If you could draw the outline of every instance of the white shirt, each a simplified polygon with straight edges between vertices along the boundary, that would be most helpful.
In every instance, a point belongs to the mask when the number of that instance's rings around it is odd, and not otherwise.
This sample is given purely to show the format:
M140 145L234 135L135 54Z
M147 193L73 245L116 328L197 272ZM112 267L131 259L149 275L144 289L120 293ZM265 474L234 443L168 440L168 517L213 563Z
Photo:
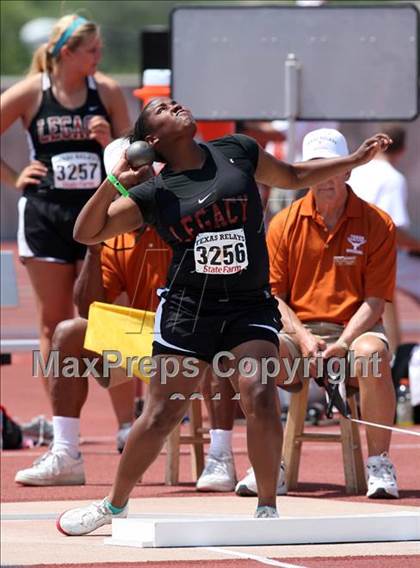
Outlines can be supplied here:
M410 222L407 209L407 185L405 177L386 160L378 159L374 159L369 162L353 170L350 177L349 184L357 195L364 200L375 205L386 212L391 218L397 227L405 228L409 226Z

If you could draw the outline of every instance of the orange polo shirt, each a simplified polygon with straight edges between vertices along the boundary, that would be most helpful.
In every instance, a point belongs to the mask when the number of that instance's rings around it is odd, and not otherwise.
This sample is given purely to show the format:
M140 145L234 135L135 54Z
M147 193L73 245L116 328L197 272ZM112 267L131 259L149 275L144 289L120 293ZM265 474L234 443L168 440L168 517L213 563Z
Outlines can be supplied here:
M107 241L102 248L101 258L103 283L105 288L107 302L112 303L123 292L127 293L130 304L133 308L155 311L158 303L158 298L156 294L156 289L165 285L167 273L172 254L167 244L161 239L153 228L147 226L140 237L134 232L121 235Z
M358 198L348 185L348 199L344 212L331 233L316 210L311 190L307 195L276 215L268 227L267 241L270 258L270 281L274 295L286 294L286 300L301 321L322 321L343 324L347 323L367 297L375 297L393 301L396 271L396 240L394 224L388 215L377 207Z

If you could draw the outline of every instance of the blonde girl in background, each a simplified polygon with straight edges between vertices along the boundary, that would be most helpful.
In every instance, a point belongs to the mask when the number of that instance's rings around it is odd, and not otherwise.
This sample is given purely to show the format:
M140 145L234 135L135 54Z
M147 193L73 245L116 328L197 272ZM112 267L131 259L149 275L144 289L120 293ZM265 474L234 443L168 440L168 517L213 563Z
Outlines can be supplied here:
M115 81L96 70L101 59L102 43L98 25L73 13L59 19L52 30L49 41L38 48L34 54L28 75L5 92L1 98L1 134L19 119L27 131L30 149L30 163L19 173L1 160L1 182L14 187L22 194L18 204L19 213L18 248L20 258L27 270L35 295L39 317L40 349L45 361L48 356L54 331L58 323L74 316L73 288L86 248L73 240L73 227L78 214L105 177L103 150L114 139L126 133L130 126L127 106L122 91ZM48 383L45 378L44 383L48 393Z

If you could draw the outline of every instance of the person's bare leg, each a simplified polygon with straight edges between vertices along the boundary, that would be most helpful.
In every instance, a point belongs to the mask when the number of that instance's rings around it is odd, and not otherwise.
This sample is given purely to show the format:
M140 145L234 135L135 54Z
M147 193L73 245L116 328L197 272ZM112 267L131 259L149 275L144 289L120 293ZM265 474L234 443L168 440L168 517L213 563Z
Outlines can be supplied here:
M124 507L135 484L159 454L168 435L182 419L189 405L189 396L196 392L209 367L207 363L201 362L197 364L198 374L196 378L186 378L182 370L182 356L170 356L174 360L178 360L180 367L180 371L176 377L166 379L166 384L164 384L162 373L158 371L155 376L151 378L148 395L142 415L138 418L132 427L123 451L113 487L108 497L111 504L116 507ZM168 356L156 356L159 370L162 363ZM174 393L181 395L186 399L170 398Z
M401 343L401 329L398 314L396 307L396 298L394 298L394 302L386 302L383 315L383 324L385 329L385 333L389 342L389 349L391 355L395 356L398 347Z
M136 377L130 380L109 389L109 394L116 418L120 427L124 424L132 423L134 420L134 402L136 381L141 382Z
M363 420L391 426L393 425L396 406L396 400L389 361L389 353L383 341L372 335L365 335L354 342L352 348L356 357L363 357L356 365L360 395L361 416ZM375 456L389 451L391 436L391 431L374 427L366 427L366 432L369 456ZM371 362L367 367L367 374L364 373L362 360L369 360L376 352L380 360L378 367L379 371L378 378L374 376L375 369Z
M53 411L53 422L54 438L52 446L41 460L35 462L32 467L17 472L15 480L25 485L81 485L85 483L85 477L79 447L80 421L80 414L88 393L88 378L83 376L85 369L83 358L95 355L83 349L87 320L80 318L62 321L56 326L52 339L52 349L51 353L57 360L57 364L52 365L49 378L50 392L50 399ZM72 357L72 362L66 361L66 357ZM70 373L78 374L73 377ZM78 365L74 364L77 360Z
M288 392L299 392L302 387L303 368L302 357L297 347L294 347L295 351L294 355L290 352L294 345L290 345L290 340L282 339L282 334L280 333L279 337L280 347L279 345L280 367L280 371L276 379L277 386ZM296 368L296 358L300 358L299 366Z
M208 373L203 390L211 429L218 429L228 431L233 430L234 421L237 403L234 398L235 392L228 378L221 378L215 377L213 373Z
M141 380L136 380L135 383L135 417L139 416L141 413L143 409L145 396L144 393L143 381Z
M72 318L74 314L73 295L73 288L77 270L76 265L42 261L35 259L25 259L24 261L35 295L39 321L40 345L40 352L46 362L51 348L51 341L57 324L64 320ZM43 384L48 396L50 390L47 378L43 378Z
M80 375L85 374L86 366L82 358L86 358L90 361L97 360L95 371L99 373L103 372L103 359L97 354L87 350L83 347L87 328L87 320L83 318L75 318L59 323L53 336L52 349L58 351L61 369L64 358L68 357L77 358ZM50 377L50 391L53 408L54 417L79 418L88 393L88 377L76 377L68 378L60 377ZM114 376L119 375L118 379L126 381L108 390L119 426L134 422L134 379L127 381L124 369L110 369Z
M258 506L269 506L276 507L276 492L281 458L283 433L281 424L280 407L276 389L275 378L266 378L266 384L263 384L261 373L261 364L259 364L255 375L248 378L239 375L232 380L239 390L241 398L241 404L247 420L247 440L249 457L255 473L258 491ZM278 351L274 345L269 342L256 340L247 342L232 350L236 364L245 357L249 357L258 362L263 358L278 358Z
M50 396L54 415L58 416L76 418L80 417L81 410L86 400L88 392L88 378L66 377L61 376L57 377L50 377ZM63 362L66 357L73 357L78 359L79 363L79 374L82 375L86 369L82 359L84 357L97 357L99 356L84 349L84 340L87 327L87 320L82 318L76 318L60 322L57 326L52 341L52 349L57 350L59 357L59 368L63 369Z

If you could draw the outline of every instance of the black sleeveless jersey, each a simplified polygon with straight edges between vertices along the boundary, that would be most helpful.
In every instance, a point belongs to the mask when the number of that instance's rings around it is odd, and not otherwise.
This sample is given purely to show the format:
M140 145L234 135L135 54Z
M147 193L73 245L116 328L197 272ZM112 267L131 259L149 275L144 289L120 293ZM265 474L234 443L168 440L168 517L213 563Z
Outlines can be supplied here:
M32 159L40 160L48 169L48 175L41 179L40 185L30 185L25 188L24 195L35 195L50 201L79 203L87 201L101 183L105 176L103 160L103 148L97 141L89 139L88 122L94 115L101 115L109 121L108 114L99 96L93 77L87 77L87 99L81 107L70 110L61 105L54 96L50 78L45 72L42 76L42 98L40 106L28 129L28 136Z
M160 235L173 249L173 259L169 272L167 285L171 288L188 288L192 294L207 292L232 296L269 290L269 264L265 238L262 204L254 176L258 161L258 145L253 139L243 135L234 135L221 138L200 146L208 153L202 169L173 172L167 165L158 176L130 190L130 196L136 203L141 211L146 223L154 225Z

